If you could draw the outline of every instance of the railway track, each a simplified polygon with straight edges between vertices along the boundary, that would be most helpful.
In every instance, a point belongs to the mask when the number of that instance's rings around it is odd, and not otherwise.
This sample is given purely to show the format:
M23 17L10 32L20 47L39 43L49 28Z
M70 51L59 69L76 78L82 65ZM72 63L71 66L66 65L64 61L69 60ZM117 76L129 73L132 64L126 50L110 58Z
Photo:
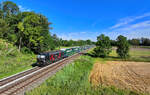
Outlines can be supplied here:
M22 94L23 95L26 91L30 90L35 87L39 85L48 78L54 74L59 70L65 66L67 64L71 62L75 59L80 56L80 54L76 54L74 55L69 57L61 60L52 64L42 68L38 67L36 67L34 68L20 73L9 77L4 79L0 80L0 95L18 95Z
M40 67L35 67L31 69L29 69L27 70L16 74L8 77L0 80L0 86L2 86L12 81L24 76L33 72L40 69Z

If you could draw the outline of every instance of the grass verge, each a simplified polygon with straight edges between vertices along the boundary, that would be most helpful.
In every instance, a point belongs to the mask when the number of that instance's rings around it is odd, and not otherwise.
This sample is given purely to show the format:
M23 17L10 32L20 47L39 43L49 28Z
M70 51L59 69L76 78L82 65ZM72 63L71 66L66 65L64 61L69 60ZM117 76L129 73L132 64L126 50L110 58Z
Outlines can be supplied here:
M28 69L32 68L31 64L35 62L35 55L28 55L21 54L17 55L17 57L7 57L3 56L5 57L0 57L0 61L1 59L0 64L0 79L4 78L9 76L20 72Z

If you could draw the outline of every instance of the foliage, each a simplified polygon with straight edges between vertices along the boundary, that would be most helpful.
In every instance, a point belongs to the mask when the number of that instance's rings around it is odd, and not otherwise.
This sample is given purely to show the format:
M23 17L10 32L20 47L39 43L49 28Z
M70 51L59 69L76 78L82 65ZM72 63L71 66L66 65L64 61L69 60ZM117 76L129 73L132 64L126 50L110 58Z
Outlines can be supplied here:
M115 40L111 40L111 46L117 46L117 41Z
M141 45L146 46L150 46L150 39L146 38L141 38Z
M5 38L7 36L8 30L8 26L6 22L2 19L0 19L0 38Z
M95 48L93 53L95 53L93 55L97 57L103 57L103 58L107 56L108 56L111 51L111 42L108 36L106 36L103 34L101 34L101 35L97 37L96 48Z
M32 51L35 53L39 53L44 51L51 50L55 48L55 44L51 35L49 31L50 28L51 30L51 27L49 27L51 24L46 17L41 14L39 14L32 12L21 12L19 11L19 7L14 3L11 1L5 1L0 4L1 8L0 9L0 38L2 38L7 40L10 42L11 42L19 48L19 51L23 48L25 47L29 49L28 50Z
M61 45L60 41L61 42L60 40L62 40L58 38L56 34L53 34L52 37L55 44L55 47L60 47L60 43Z
M131 39L133 40L128 40L129 44L137 46L141 45L140 44L140 39Z
M121 35L119 37L118 35L117 42L117 53L120 57L124 59L128 57L129 57L129 44L126 37L125 37Z
M134 39L128 40L131 45L137 46L141 45L139 46L150 46L150 39L148 38L142 38L138 39L132 38Z
M11 18L12 15L16 15L19 11L19 7L14 3L10 1L4 1L6 2L2 2L1 6L2 4L3 17L3 18L8 19L6 18Z
M35 55L33 54L24 54L20 53L18 49L13 44L9 43L5 40L0 39L0 79L11 75L17 73L21 71L23 71L32 67L31 64L36 61L35 59Z
M0 38L7 40L12 43L18 47L19 51L27 51L27 52L31 51L37 54L38 53L46 51L53 50L58 47L63 46L79 46L88 44L92 44L92 41L88 40L84 41L83 40L75 41L71 40L69 41L58 38L56 34L51 35L50 30L53 28L49 26L53 23L49 22L48 21L48 20L44 15L35 13L36 12L21 12L16 4L11 1L6 1L1 3L0 4Z
M136 46L138 47L131 47L129 53L130 57L126 58L126 60L122 60L119 56L118 58L118 53L117 55L116 50L114 47L108 57L104 58L100 58L100 57L94 59L101 61L104 61L102 62L107 61L127 61L142 62L150 62L150 47ZM93 56L93 50L95 49L91 50L87 53L87 55L92 56Z
M91 45L95 44L95 43L88 39L89 40L76 40L78 41L70 40L62 40L61 38L60 43L60 45L63 46L78 46L87 45Z

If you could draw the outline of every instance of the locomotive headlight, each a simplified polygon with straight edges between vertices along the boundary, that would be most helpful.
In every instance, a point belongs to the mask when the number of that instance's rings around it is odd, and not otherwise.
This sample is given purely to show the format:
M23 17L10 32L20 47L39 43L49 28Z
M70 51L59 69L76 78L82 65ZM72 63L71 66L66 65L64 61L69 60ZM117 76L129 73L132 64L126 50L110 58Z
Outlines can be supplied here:
M45 55L38 55L37 58L41 58L44 59L45 57Z
M42 57L44 60L45 56L46 55L41 55L41 59Z

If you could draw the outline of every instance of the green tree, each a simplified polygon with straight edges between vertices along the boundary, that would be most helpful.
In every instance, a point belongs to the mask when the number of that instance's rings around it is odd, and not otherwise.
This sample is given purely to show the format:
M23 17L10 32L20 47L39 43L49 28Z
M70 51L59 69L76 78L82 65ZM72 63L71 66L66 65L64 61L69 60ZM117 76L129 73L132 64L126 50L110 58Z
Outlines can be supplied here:
M0 19L0 38L5 38L6 37L8 33L8 28L9 30L7 23L2 19Z
M58 35L54 34L52 36L54 44L55 42L55 47L59 47L60 49L60 39L56 36Z
M117 45L117 41L115 40L111 40L111 46L116 46Z
M123 59L127 59L125 58L129 57L129 44L126 37L125 37L121 35L119 37L118 35L117 42L117 54Z
M141 45L146 46L150 46L150 39L146 38L141 38Z
M3 19L3 13L2 8L2 4L0 2L0 19Z
M89 38L87 41L86 39L86 44L89 45L93 44L92 43L92 42Z
M22 34L26 35L24 37L24 45L27 45L25 46L29 48L36 53L41 52L41 48L40 47L43 42L43 36L41 36L42 28L42 26L40 24L40 17L38 15L34 14L35 15L30 15L24 18L24 28L25 26L24 33Z
M18 22L18 18L16 17L19 12L19 10L18 6L14 3L10 1L4 1L6 2L2 2L0 5L1 5L0 11L0 15L1 19L3 19L7 25L9 29L9 32L8 30L6 34L5 32L5 36L2 38L9 40L7 41L16 42L17 38L16 34L14 33L16 33L16 29Z
M55 45L53 37L51 36L50 29L53 29L49 26L53 23L48 22L48 19L44 16L41 14L37 14L33 12L20 12L18 6L14 3L10 1L5 1L0 4L0 37L5 39L9 41L14 43L15 46L16 44L20 51L23 51L21 50L22 48L27 49L32 51L35 53L37 53L49 50L53 50L55 47ZM57 39L59 39L58 37Z
M140 45L140 40L138 39L131 39L133 40L129 40L129 42L131 45L135 45L136 46Z
M24 31L24 29L23 22L19 22L17 28L18 26L18 32L19 44L19 52L21 49L22 41L23 35L22 35Z
M112 49L111 50L112 46L111 48L111 42L108 36L106 36L103 34L101 34L101 35L97 37L96 48L94 50L94 56L99 57L103 57L103 58L107 56L108 56Z
M17 15L19 11L19 7L14 3L10 1L6 1L2 3L2 8L4 15L4 17L8 17L12 15Z

